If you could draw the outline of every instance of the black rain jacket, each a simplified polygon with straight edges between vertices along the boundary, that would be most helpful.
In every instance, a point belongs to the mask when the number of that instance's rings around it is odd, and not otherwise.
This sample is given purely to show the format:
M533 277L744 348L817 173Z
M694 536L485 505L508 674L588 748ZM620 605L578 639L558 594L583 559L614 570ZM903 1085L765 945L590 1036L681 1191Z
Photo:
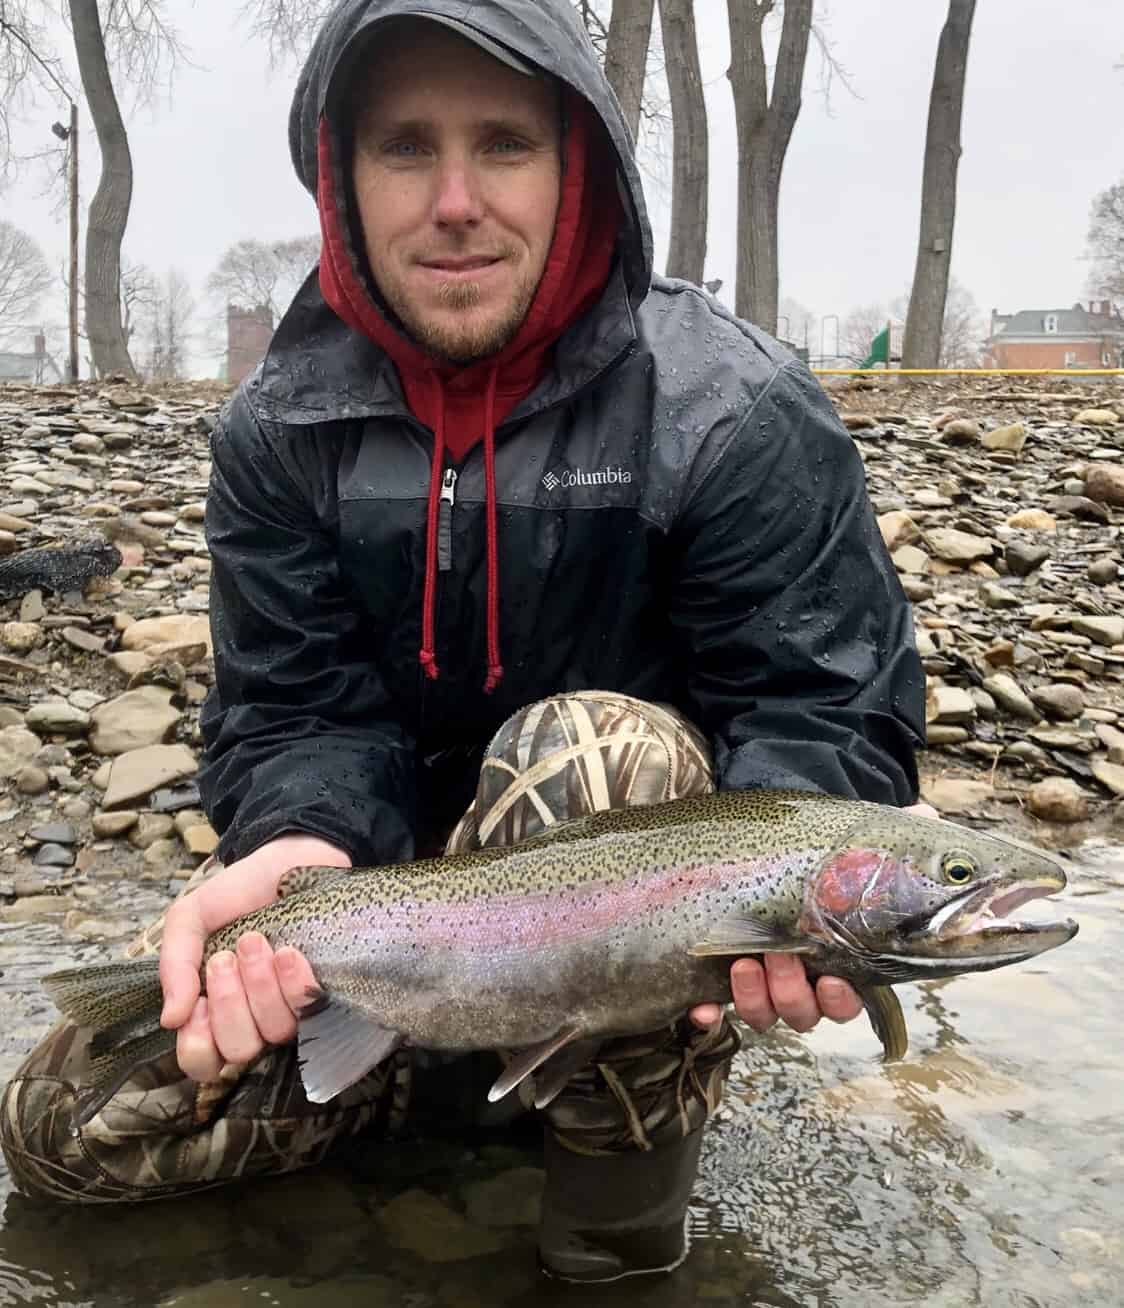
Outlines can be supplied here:
M720 788L792 787L903 805L916 799L915 747L923 737L924 691L909 610L871 512L858 453L813 376L770 338L732 315L697 286L652 275L652 244L628 129L569 0L345 0L328 18L298 84L289 133L298 175L315 195L317 126L334 69L367 25L397 14L435 12L458 16L568 83L595 107L617 152L626 217L615 266L599 304L558 340L551 372L496 429L503 683L485 695L484 465L479 445L456 467L454 502L443 513L435 643L441 678L427 682L419 665L431 431L410 414L390 358L328 309L313 273L278 328L265 362L229 402L214 433L206 528L214 566L211 602L217 683L204 708L200 789L227 863L286 831L315 833L346 849L357 865L410 858L417 829L454 818L470 797L484 743L508 715L543 696L578 689L610 689L675 705L711 737Z

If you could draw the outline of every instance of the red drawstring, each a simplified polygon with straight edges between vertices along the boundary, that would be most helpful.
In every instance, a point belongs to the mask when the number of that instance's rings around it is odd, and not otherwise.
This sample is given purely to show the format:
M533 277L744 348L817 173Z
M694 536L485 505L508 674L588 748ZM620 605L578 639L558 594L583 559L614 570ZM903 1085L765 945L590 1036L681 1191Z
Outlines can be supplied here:
M484 458L486 504L487 623L487 651L488 665L484 692L489 695L497 688L505 673L500 661L499 628L498 526L496 505L494 408L499 366L491 370L485 394Z
M500 661L498 539L494 417L498 366L491 369L485 393L484 459L486 510L487 636L487 675L483 692L490 694L497 688L505 674ZM437 417L427 511L426 552L422 623L422 647L419 653L419 661L429 679L436 680L439 675L435 651L435 616L438 532L445 446L445 390L440 377L432 372L433 381L440 393L436 409Z
M445 444L445 411L444 386L436 373L430 373L438 392L437 415L427 513L426 552L422 623L422 647L419 653L419 661L429 679L436 680L439 674L435 652L435 608L437 573L437 544Z

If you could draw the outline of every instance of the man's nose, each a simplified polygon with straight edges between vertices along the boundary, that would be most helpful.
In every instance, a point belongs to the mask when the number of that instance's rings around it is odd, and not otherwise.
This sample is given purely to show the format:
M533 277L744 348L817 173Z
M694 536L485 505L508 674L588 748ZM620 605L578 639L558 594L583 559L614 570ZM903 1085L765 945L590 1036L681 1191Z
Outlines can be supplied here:
M480 221L483 215L483 201L481 185L469 160L458 158L450 158L441 162L437 174L437 189L435 199L435 221L441 225L465 225Z

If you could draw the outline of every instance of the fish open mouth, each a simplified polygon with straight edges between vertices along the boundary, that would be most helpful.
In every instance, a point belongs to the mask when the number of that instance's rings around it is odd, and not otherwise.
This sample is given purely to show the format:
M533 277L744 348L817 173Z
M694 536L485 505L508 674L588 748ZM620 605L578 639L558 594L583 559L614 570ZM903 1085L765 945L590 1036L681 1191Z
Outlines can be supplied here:
M1071 919L1022 919L1010 916L1029 902L1041 900L1063 889L1066 883L1064 874L1060 870L1055 874L1013 884L1005 879L972 887L934 912L909 935L911 947L929 945L945 953L954 952L961 957L997 958L1030 957L1068 941L1077 933L1078 925Z

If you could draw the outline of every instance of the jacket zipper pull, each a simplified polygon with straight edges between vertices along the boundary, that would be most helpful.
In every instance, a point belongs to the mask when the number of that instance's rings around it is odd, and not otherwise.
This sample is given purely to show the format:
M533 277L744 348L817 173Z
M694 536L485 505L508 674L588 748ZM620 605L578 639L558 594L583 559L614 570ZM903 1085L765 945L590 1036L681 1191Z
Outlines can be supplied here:
M451 570L452 562L451 554L452 548L452 513L455 501L455 489L458 475L455 469L449 468L443 474L440 496L438 530L438 571L443 572Z

